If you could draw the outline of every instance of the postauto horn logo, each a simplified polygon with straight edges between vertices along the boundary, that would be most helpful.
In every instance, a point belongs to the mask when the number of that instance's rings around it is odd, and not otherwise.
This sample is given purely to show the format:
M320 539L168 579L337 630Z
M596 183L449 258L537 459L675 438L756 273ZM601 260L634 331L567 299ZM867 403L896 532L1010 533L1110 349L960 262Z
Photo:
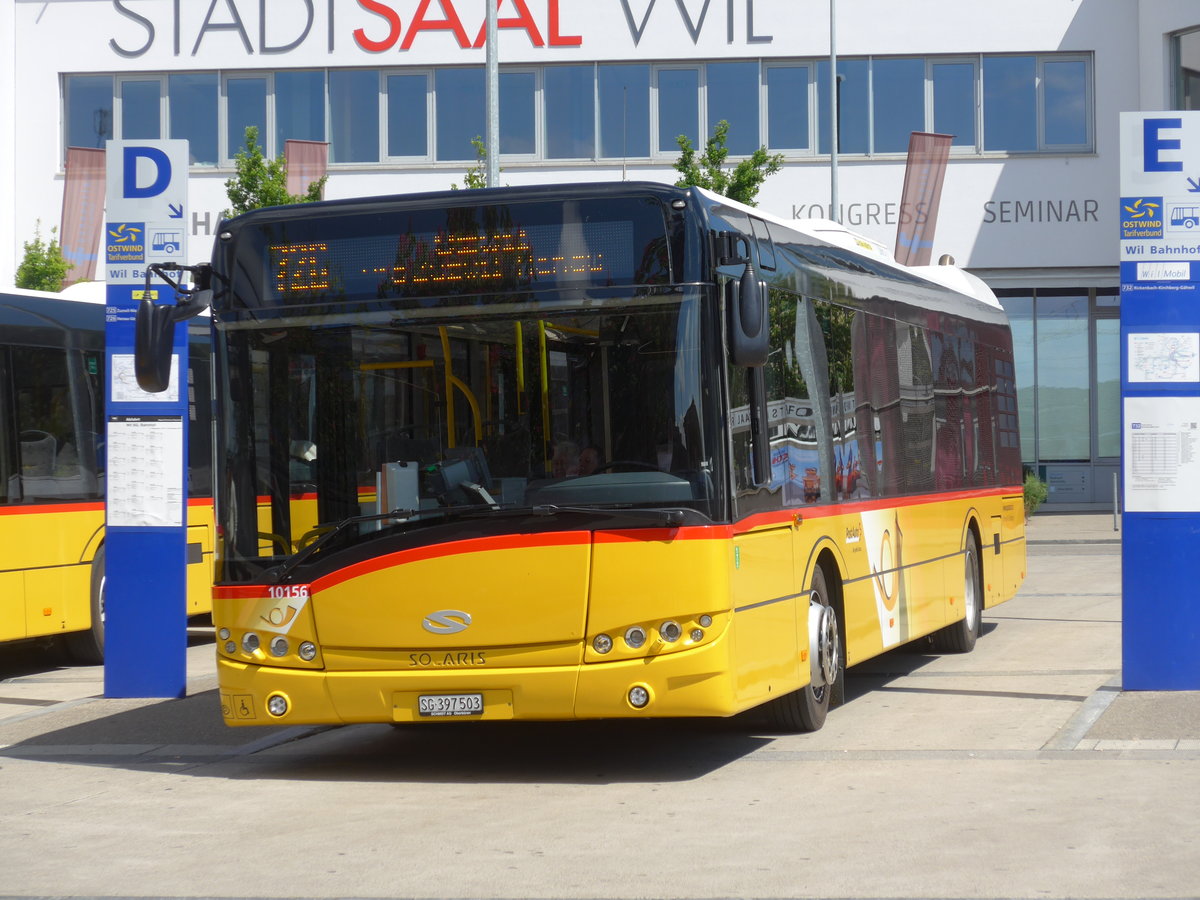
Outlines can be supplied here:
M1161 197L1130 197L1121 199L1121 240L1154 239L1162 239L1164 235L1163 201Z
M108 263L145 262L145 226L143 222L112 223L107 230L106 251Z

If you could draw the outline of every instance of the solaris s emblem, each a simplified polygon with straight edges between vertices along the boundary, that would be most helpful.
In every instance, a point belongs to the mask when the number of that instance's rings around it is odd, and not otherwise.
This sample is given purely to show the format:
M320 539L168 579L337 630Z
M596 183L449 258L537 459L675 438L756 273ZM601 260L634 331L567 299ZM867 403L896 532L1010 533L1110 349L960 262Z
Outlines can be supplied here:
M445 635L458 633L464 631L471 623L472 619L469 613L458 610L440 610L425 616L422 625L424 629L432 633Z

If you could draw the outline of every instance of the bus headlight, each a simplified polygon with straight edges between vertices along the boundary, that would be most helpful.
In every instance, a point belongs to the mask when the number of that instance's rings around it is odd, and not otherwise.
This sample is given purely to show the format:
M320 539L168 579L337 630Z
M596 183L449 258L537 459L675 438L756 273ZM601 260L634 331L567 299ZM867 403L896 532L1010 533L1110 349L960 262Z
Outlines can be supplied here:
M660 625L658 630L661 637L666 643L673 643L679 640L682 633L681 626L676 622L672 620L667 620Z
M304 641L299 646L298 651L300 658L306 661L311 661L317 656L317 649L315 643L308 641Z
M286 656L290 649L288 641L283 635L278 635L271 640L269 647L271 655L277 657L281 657Z
M613 640L608 634L598 634L593 641L593 649L600 654L607 654L613 649Z
M639 649L645 644L647 636L645 629L640 626L632 626L626 630L624 637L625 642L631 649Z
M260 638L255 632L248 632L243 636L241 645L244 652L248 654L252 654L258 650L260 646Z

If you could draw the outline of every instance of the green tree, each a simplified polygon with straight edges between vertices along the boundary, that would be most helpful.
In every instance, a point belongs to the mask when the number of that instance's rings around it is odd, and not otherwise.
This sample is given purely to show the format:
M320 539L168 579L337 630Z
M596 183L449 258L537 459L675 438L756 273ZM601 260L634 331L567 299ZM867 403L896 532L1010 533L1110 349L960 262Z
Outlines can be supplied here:
M267 159L258 143L258 127L250 126L245 129L245 147L237 153L235 160L236 176L225 182L226 191L232 207L222 212L222 217L229 218L254 209L271 206L316 201L320 200L328 175L310 183L305 193L300 195L290 194L287 189L287 172L285 158L281 155L273 160Z
M51 227L51 236L48 242L43 241L40 230L40 220L38 220L33 241L23 242L24 256L17 269L15 283L18 288L57 292L62 290L64 279L70 267L70 263L64 258L60 246L54 236L57 228Z
M465 189L480 189L488 187L486 173L486 164L488 153L486 146L481 137L477 135L471 142L476 154L476 164L465 173L464 184ZM451 190L460 190L458 183L451 183Z
M677 140L682 152L673 167L682 174L676 185L682 187L699 186L750 206L756 206L755 196L765 179L780 169L784 158L782 154L769 155L765 147L761 147L748 157L731 168L723 168L728 154L727 144L728 122L722 119L716 126L713 134L706 142L704 152L698 157L695 149L686 135L678 135Z

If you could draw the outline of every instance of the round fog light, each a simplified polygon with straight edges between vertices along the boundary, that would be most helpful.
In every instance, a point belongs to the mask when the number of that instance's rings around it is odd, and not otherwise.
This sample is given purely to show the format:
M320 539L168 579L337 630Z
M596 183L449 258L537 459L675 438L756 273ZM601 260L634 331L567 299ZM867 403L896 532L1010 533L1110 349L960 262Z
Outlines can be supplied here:
M317 651L315 644L306 640L300 644L298 651L300 658L306 661L311 661L315 658Z
M260 638L255 632L247 632L242 639L242 648L246 653L251 654L258 650L260 645Z
M613 640L608 634L598 634L593 641L593 647L596 652L600 654L607 654L613 649Z
M640 685L636 685L628 691L628 700L631 706L637 709L643 709L649 703L650 697L649 690L645 687Z
M659 633L662 639L667 642L672 643L678 640L682 633L680 625L676 621L669 620L662 623L659 627Z
M624 637L625 642L630 648L637 649L643 646L646 641L646 632L641 626L633 626L626 630Z
M697 628L690 631L690 637L692 641L697 643L703 640L704 636L704 632L701 629Z
M279 717L285 715L288 710L288 700L283 696L275 694L268 698L267 705L267 710L272 716Z

